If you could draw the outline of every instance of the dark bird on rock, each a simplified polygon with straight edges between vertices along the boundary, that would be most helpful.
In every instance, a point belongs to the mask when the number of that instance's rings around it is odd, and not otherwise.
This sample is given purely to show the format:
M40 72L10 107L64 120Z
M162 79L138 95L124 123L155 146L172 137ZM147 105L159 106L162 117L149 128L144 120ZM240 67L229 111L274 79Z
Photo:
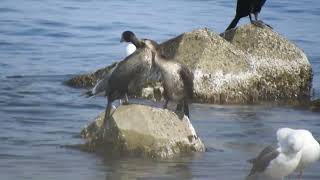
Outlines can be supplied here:
M193 78L194 80L193 74L186 66L175 61L167 59L161 53L159 46L156 42L151 40L145 41L146 46L152 50L153 54L153 64L159 68L161 75L162 83L164 87L164 97L166 100L164 107L166 109L168 104L169 100L177 103L177 111L183 111L185 115L189 116L189 108L188 103L192 100L193 94Z
M137 48L141 48L145 47L145 45L144 41L148 39L141 39L137 38L135 34L131 31L124 31L122 34L120 42L124 42L131 43Z
M101 86L97 86L94 92L98 90L101 91L101 87L104 91L108 101L107 106L105 112L105 116L103 126L107 128L110 126L107 121L111 114L112 104L113 100L124 98L129 91L134 91L142 87L142 85L146 82L149 77L151 72L152 62L152 54L149 48L145 48L145 42L139 39L134 36L134 39L130 39L134 42L133 43L137 48L137 50L120 62L114 67L112 69L109 73L105 74L103 82L104 83L100 82ZM128 33L123 33L121 40L126 39L126 34Z
M140 39L131 31L124 31L122 34L120 42L124 42L129 43L127 47L127 51L132 51L136 49L141 49L146 47L146 42L155 42L155 41L148 39ZM161 76L161 74L159 68L156 66L152 66L151 74L150 75L147 80L149 82L157 82L160 80Z
M94 88L86 93L87 96L90 97L104 92L107 97L108 101L105 113L105 117L103 125L108 128L107 120L110 116L110 112L112 107L112 102L117 99L125 98L124 104L128 104L128 92L134 92L142 87L145 82L153 76L153 74L151 70L152 66L152 54L150 49L146 48L144 41L148 39L139 39L130 31L126 31L122 33L120 42L130 42L134 45L127 47L128 56L123 60L117 63L110 68L108 72L104 74L102 79L98 81Z
M109 78L108 82L108 86L105 90L108 102L106 109L105 118L105 122L110 116L110 112L112 107L112 103L114 100L123 98L130 90L137 89L141 88L144 83L148 78L151 68L152 64L151 60L152 56L147 58L144 56L148 54L151 56L151 52L146 50L146 48L141 49L137 49L134 53L127 57L122 61L118 63ZM109 125L104 123L107 127ZM140 52L141 51L147 51L145 52Z
M238 0L237 3L236 14L234 18L226 30L228 30L236 27L237 24L239 20L243 17L249 16L250 20L251 23L259 27L263 27L266 25L270 27L270 26L264 23L260 20L258 20L258 15L266 1L267 0ZM254 15L255 19L254 21L252 18L252 14Z

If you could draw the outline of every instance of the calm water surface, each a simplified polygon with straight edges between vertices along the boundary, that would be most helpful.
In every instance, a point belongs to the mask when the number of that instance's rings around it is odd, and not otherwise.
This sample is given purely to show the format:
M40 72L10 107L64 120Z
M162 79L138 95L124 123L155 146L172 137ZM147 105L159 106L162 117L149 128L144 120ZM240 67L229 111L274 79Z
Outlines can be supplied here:
M137 1L119 0L58 0L54 1L46 0L2 0L0 7L0 168L1 180L11 180L32 179L38 180L49 179L93 180L110 179L222 179L235 180L242 179L248 172L249 166L246 162L266 145L275 142L274 134L277 128L285 126L311 129L316 136L320 138L320 114L304 110L274 106L248 106L192 105L191 118L195 127L208 148L208 152L162 161L147 160L132 158L105 158L60 146L83 143L79 136L79 131L99 113L103 110L106 102L103 98L86 99L78 96L84 91L63 86L62 82L75 74L89 72L123 58L125 53L125 45L119 43L121 32L125 30L131 30L143 37L164 41L181 33L201 27L207 27L217 32L222 32L234 16L235 0L157 0L153 1L141 0ZM293 41L306 52L314 70L314 97L320 97L320 0L301 0L297 1L283 0L269 0L260 16L277 31ZM306 170L304 179L316 180L320 178L320 168L319 163ZM241 23L247 23L249 18L244 18Z

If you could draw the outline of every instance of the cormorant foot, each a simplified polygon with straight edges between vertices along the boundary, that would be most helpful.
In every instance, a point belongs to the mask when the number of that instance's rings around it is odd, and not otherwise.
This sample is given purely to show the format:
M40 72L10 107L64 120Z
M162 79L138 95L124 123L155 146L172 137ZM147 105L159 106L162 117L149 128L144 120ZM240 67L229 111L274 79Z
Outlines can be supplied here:
M183 113L185 112L179 111L175 111L175 113L181 121L183 119L185 114Z
M163 106L163 109L167 109L168 104L168 100L166 100Z
M257 20L259 21L252 21L251 23L257 26L258 27L262 28L269 27L271 29L273 29L271 25L270 27L270 25L265 23L261 20Z
M124 105L130 105L131 103L127 101L125 101L121 104Z
M109 120L110 116L109 115L105 115L103 120L102 125L101 127L107 129L109 129Z
M105 119L102 125L103 128L106 129L110 129L110 127L109 118L107 119Z
M252 21L251 23L256 26L262 28L264 28L266 26L264 22L260 20L258 21Z
M270 29L274 29L273 28L271 25L264 23L265 25L266 26L270 28Z

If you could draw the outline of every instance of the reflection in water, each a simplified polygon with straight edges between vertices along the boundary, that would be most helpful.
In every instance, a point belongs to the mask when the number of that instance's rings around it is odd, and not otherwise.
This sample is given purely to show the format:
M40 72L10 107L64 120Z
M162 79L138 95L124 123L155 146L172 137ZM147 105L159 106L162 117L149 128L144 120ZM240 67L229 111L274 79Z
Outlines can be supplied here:
M190 163L193 161L193 157L187 156L189 157L182 157L177 159L161 161L157 160L144 159L138 158L130 158L110 159L105 159L104 162L106 166L108 172L106 175L106 180L112 179L116 180L139 179L183 179L187 180L192 179L192 171Z

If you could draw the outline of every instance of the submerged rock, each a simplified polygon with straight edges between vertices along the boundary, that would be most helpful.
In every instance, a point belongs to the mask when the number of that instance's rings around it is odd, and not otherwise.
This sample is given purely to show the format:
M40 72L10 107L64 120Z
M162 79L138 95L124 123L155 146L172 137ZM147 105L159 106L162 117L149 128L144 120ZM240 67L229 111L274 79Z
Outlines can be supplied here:
M249 25L245 25L223 33L222 37L216 33L208 31L207 29L200 29L182 34L161 44L161 50L166 56L174 61L178 61L187 65L194 72L194 102L219 103L256 103L262 101L289 101L309 98L310 94L312 78L312 71L311 66L306 56L301 49L275 32L268 28L261 28ZM148 85L146 90L142 88L141 92L135 94L139 97L158 99L151 93L155 92L152 86ZM86 76L81 76L84 80Z
M205 146L197 135L192 125L187 117L185 115L181 120L175 113L168 110L141 105L124 105L118 107L113 113L112 117L110 120L111 128L107 130L102 127L101 126L104 113L102 113L96 118L95 122L91 123L88 127L84 128L81 133L87 141L86 149L90 151L101 152L110 154L123 154L156 158L169 158L177 154L195 152L201 152L205 151Z

